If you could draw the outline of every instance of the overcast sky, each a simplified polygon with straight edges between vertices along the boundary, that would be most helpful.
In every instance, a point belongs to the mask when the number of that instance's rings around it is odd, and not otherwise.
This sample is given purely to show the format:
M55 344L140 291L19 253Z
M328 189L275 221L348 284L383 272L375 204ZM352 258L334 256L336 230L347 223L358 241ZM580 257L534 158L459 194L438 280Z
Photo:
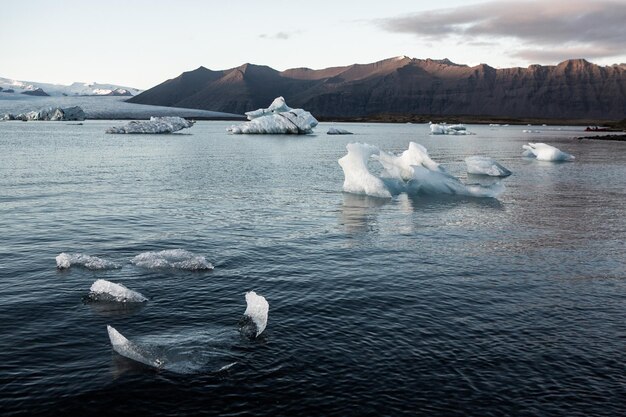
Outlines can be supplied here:
M148 88L201 65L213 69L233 68L247 62L267 65L280 70L303 66L314 68L371 62L390 57L404 55L417 58L450 59L455 62L471 65L486 63L495 67L526 66L533 63L554 64L568 58L584 58L602 65L626 62L626 0L527 0L469 1L448 0L430 1L404 0L362 1L264 1L138 0L76 1L2 0L0 76L22 80L68 84L74 81L97 81L141 88Z

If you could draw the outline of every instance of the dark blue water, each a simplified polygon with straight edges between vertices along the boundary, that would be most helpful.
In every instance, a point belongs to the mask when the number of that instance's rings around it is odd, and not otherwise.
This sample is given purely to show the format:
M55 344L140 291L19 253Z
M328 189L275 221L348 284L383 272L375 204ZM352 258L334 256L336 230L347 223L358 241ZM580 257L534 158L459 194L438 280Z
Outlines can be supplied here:
M114 122L88 122L81 126L55 122L0 122L0 414L130 414L311 415L337 416L356 415L625 415L626 403L626 143L572 140L579 132L546 127L541 134L524 134L521 127L469 127L478 134L470 137L430 137L425 125L348 125L355 137L326 136L327 125L318 127L318 134L304 137L226 136L226 123L202 121L182 135L115 136L102 133ZM341 193L343 174L337 163L349 141L367 142L398 153L415 140L428 148L432 158L465 181L463 158L477 154L490 155L515 173L504 181L507 189L499 199L397 197L389 201ZM132 341L180 351L202 365L182 373L148 368L113 353L105 327L110 324ZM216 268L209 272L139 268L128 261L144 251L181 248L206 257ZM144 306L123 308L81 301L98 278L121 283L151 299ZM236 325L245 308L244 293L250 289L265 296L270 303L269 326L258 340L240 338ZM574 163L547 163L520 158L522 144L529 141L545 141L577 156ZM121 269L93 271L75 266L64 272L56 270L55 257L61 252L84 253L120 263Z

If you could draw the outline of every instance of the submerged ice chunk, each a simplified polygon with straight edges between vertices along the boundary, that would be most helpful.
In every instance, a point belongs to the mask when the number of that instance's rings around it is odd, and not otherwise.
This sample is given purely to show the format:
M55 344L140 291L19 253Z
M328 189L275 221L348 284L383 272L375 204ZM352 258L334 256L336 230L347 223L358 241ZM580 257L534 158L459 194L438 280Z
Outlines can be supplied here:
M523 149L525 150L522 155L528 157L534 157L538 160L545 161L573 161L575 157L567 153L566 153L555 147L544 143L530 143L527 145L522 145Z
M204 258L206 257L197 255L183 249L175 249L171 250L153 251L142 253L134 257L131 261L136 266L153 269L167 268L187 270L195 271L200 270L210 270L214 269L213 265Z
M496 161L493 158L481 156L472 156L465 159L468 174L493 176L498 177L505 177L511 175L511 172Z
M148 301L148 299L140 293L129 289L123 285L114 283L100 278L93 283L90 289L89 300L94 301L119 302L126 303L139 303Z
M107 330L113 350L119 354L125 357L152 367L161 368L164 364L163 360L158 358L148 350L130 341L115 329L111 326L107 325Z
M257 294L253 291L251 291L246 293L245 297L247 305L244 316L240 322L240 329L241 333L248 337L258 337L265 329L267 325L269 308L269 304L263 296Z
M68 269L72 266L80 266L92 270L115 269L120 267L118 264L98 257L86 255L81 253L61 253L56 258L57 269Z
M477 197L497 197L505 188L499 183L488 186L462 184L460 180L447 173L442 167L431 159L423 146L412 142L408 150L397 156L381 151L375 146L357 143L351 143L346 146L348 153L338 161L344 172L344 191L355 194L361 194L377 197L389 198L393 195L404 192L410 194L445 195L457 195ZM379 161L384 169L380 177L371 172L368 167L369 158Z
M349 131L344 129L331 127L327 132L328 135L352 135L353 133Z
M149 121L132 121L124 126L112 127L106 130L106 133L113 134L141 134L139 133L151 134L172 133L183 129L192 127L195 122L179 117L151 117Z
M431 171L423 167L415 166L412 179L407 184L407 191L409 194L436 195L453 195L486 198L490 197L495 198L504 190L504 186L500 182L488 187L475 184L469 185L464 184L456 178L446 173L441 172Z
M283 97L277 97L267 109L260 109L245 113L249 121L232 127L227 130L234 134L304 134L311 133L313 128L319 123L310 113L302 109L293 109L288 106Z
M469 132L463 124L447 125L446 123L436 124L430 123L431 135L473 135L473 133Z

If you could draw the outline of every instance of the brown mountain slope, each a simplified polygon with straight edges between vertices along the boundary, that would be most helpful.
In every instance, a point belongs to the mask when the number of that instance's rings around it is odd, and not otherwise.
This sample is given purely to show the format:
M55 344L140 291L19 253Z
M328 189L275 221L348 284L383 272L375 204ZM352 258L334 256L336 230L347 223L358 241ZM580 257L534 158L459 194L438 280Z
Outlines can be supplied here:
M623 119L626 115L626 64L601 67L581 59L565 61L555 66L532 65L527 68L496 69L484 64L472 67L455 64L447 60L425 60L397 57L369 64L361 64L317 70L297 68L279 72L269 67L249 64L223 71L211 71L202 67L165 82L132 98L129 102L202 109L242 114L246 111L266 106L277 96L283 95L291 106L306 108L318 117L361 117L379 114L392 114L494 116L522 118L587 119Z

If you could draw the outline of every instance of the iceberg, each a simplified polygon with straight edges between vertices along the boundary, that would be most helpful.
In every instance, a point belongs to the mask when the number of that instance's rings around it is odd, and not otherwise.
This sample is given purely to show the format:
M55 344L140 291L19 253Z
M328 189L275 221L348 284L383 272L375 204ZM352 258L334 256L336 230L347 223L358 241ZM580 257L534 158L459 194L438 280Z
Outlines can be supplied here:
M485 175L497 177L505 177L511 175L511 172L496 161L493 158L480 156L472 156L465 159L468 174Z
M269 304L265 298L252 291L246 293L245 297L247 305L244 316L240 321L240 332L248 337L254 338L259 336L265 329L267 325L268 318Z
M88 298L91 301L117 302L128 303L140 303L148 301L148 299L140 293L129 289L123 285L115 283L102 279L98 279L92 284Z
M85 120L85 113L81 107L77 106L65 108L53 107L45 108L38 111L32 111L15 115L16 114L7 113L0 117L0 120L10 120L33 121L81 121Z
M344 177L343 190L350 193L367 195L375 197L387 198L391 198L391 193L381 178L371 173L368 168L368 160L373 156L380 154L380 150L376 147L371 145L358 143L350 143L345 147L348 151L347 155L339 159L338 162L344 172Z
M231 126L228 131L233 134L306 134L311 133L313 128L319 123L310 113L302 109L293 109L288 106L283 97L277 97L267 109L260 109L245 113L249 121L235 126Z
M530 143L527 145L522 145L524 151L522 155L526 157L533 157L541 161L572 161L576 158L574 156L564 152L557 148L553 146L542 143Z
M111 326L107 325L107 330L113 350L119 354L129 359L157 368L162 368L164 365L164 361L155 357L153 353L130 341L115 329Z
M347 130L338 128L331 127L327 132L328 135L352 135L353 133Z
M69 269L72 266L81 266L87 269L94 270L117 269L121 266L111 261L105 260L101 258L80 253L61 253L55 258L56 260L57 268L61 270Z
M447 125L446 123L436 124L430 123L431 135L473 135L473 133L469 132L463 124Z
M196 121L187 120L181 117L151 117L149 121L132 121L124 126L112 127L106 130L106 133L113 134L163 134L172 133L183 129L192 127Z
M446 172L441 166L430 158L425 147L411 141L408 150L397 156L387 153L372 145L357 143L350 143L346 147L349 153L337 161L344 171L344 181L343 190L349 193L366 195L374 197L389 198L399 193L430 195L457 195L475 197L496 197L505 189L501 184L497 183L487 187L479 185L467 185ZM379 161L383 168L381 175L377 176L369 170L368 163L370 159Z
M139 254L132 259L131 263L137 266L150 269L160 269L167 268L193 271L206 270L213 270L214 268L212 264L206 260L205 256L200 256L186 250L180 249L174 249L172 250L152 251Z

